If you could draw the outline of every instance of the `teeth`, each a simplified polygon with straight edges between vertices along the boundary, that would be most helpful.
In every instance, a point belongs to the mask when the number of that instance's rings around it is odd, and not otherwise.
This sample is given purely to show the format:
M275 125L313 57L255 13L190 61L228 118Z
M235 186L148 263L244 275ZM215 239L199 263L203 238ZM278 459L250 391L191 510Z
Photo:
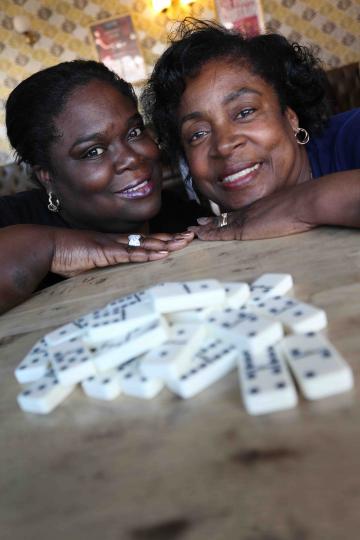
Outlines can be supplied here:
M148 182L148 180L146 180L141 183L137 185L132 188L129 188L123 191L129 192L133 192L138 190L146 186Z
M259 162L253 166L242 170L226 177L221 182L226 183L231 182L248 174L256 170L260 167L260 166Z

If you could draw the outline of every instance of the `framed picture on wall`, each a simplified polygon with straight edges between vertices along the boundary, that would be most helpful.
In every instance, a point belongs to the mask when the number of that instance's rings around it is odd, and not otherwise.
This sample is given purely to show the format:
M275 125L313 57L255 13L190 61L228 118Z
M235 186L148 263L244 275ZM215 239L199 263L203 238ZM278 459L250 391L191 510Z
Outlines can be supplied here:
M98 21L90 26L91 34L99 60L125 80L133 84L139 83L147 77L145 62L140 49L132 19L130 15L125 15L109 19Z
M264 21L264 16L262 6L260 0L216 0L216 5L219 22L228 29L236 29L248 36L256 35L264 32L265 28Z

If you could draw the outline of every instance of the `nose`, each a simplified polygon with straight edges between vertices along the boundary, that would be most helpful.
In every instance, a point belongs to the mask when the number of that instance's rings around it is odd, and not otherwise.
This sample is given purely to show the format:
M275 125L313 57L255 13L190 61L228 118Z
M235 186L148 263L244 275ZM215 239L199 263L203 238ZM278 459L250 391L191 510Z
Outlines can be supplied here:
M212 148L211 146L212 157L220 157L225 158L230 156L234 149L245 144L246 138L243 133L239 130L238 126L236 127L232 126L228 124L214 126L213 129Z
M127 170L136 170L141 164L144 158L135 150L130 145L124 144L119 144L114 150L113 159L114 169L116 174L120 174Z

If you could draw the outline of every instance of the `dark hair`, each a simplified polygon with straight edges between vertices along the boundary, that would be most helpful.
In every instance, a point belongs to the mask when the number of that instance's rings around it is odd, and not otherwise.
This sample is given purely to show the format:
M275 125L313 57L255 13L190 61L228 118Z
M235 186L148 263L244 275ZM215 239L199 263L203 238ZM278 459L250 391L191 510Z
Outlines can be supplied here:
M175 163L182 153L177 118L177 110L188 79L197 76L203 65L214 58L245 65L249 69L273 87L277 94L283 112L289 105L298 115L300 127L307 129L311 135L321 130L328 116L328 110L325 98L325 73L309 48L290 42L283 36L276 34L267 34L250 37L245 37L236 31L228 30L212 21L201 21L188 17L181 24L169 47L157 61L152 74L141 96L141 101L146 120L153 125L163 149Z
M72 92L77 88L95 80L107 82L115 88L123 95L129 97L137 106L137 98L131 85L123 80L101 63L90 60L73 60L75 61L64 62L37 72L20 83L11 93L6 104L6 119L7 135L12 146L15 150L18 163L24 162L32 166L37 165L51 169L49 151L50 147L59 136L55 127L55 119L62 111Z

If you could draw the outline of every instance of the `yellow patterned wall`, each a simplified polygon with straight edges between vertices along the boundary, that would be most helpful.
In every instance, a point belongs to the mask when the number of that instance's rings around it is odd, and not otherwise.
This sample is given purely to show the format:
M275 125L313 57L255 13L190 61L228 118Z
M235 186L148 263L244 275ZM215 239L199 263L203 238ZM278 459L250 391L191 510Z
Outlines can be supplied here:
M39 69L64 61L79 58L96 58L89 32L89 25L96 21L118 15L131 14L136 28L139 42L149 73L153 63L166 46L167 36L174 26L174 18L180 19L189 14L199 18L208 19L216 18L215 0L198 0L190 7L176 11L170 10L165 14L155 15L151 8L151 0L0 0L0 164L8 162L12 160L6 140L4 121L4 105L9 92L22 80ZM278 31L291 39L314 45L327 67L333 67L359 60L360 10L359 0L263 0L266 29L274 31ZM16 33L13 28L13 17L25 13L31 21L32 29L38 34L39 40L32 47L25 42L24 37Z

